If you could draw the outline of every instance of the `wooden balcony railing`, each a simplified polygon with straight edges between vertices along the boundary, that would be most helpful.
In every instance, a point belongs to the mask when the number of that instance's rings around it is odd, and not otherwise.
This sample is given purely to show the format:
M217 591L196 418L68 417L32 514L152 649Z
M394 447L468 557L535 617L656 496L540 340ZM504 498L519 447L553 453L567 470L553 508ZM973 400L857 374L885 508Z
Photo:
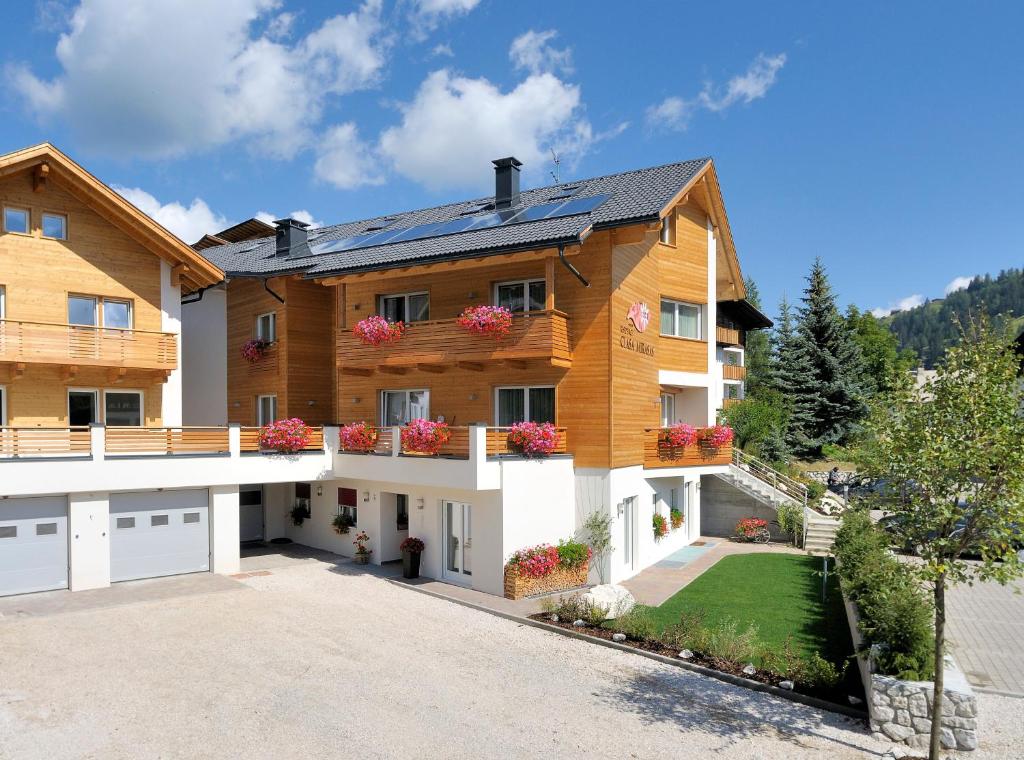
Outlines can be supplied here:
M88 456L91 452L91 442L90 429L86 427L46 428L0 427L0 457Z
M177 336L171 333L38 322L0 320L0 362L11 362L116 367L163 370L174 370L177 366Z
M404 456L429 457L433 456L451 459L469 459L473 427L449 427L450 439L440 450L437 455L430 455L412 451L403 445L400 452ZM496 456L517 455L520 453L509 446L508 437L509 427L487 427L486 432L486 456ZM394 451L393 446L395 427L376 427L378 437L376 446L372 452L349 452L347 453L392 455ZM566 428L557 428L557 442L553 454L564 454L568 452Z
M735 405L739 404L744 399L738 398L724 398L723 401L723 408L728 408Z
M520 453L509 446L508 435L510 428L506 427L487 428L487 456L515 455ZM552 453L557 454L567 454L567 433L565 428L556 428L557 439L556 446Z
M242 427L240 430L240 451L244 453L251 453L270 450L265 449L261 449L259 440L261 427ZM324 447L324 434L322 426L310 427L310 439L303 451L322 451Z
M742 346L741 332L737 329L725 327L718 325L716 328L716 343L735 346Z
M568 317L562 312L551 310L514 315L510 334L499 339L469 333L453 319L409 323L404 336L396 343L379 346L364 345L350 330L340 331L336 344L339 368L344 372L349 369L363 374L382 368L426 365L440 370L460 364L468 368L491 361L540 359L568 367L572 359L568 330Z
M165 454L169 455L180 454L224 454L230 451L228 429L223 427L160 427L146 428L124 427L107 427L105 437L105 451L109 454L131 454L142 455Z
M723 364L723 378L727 380L745 380L746 376L746 367L739 365Z
M661 445L661 440L665 432L663 428L645 430L643 446L644 469L717 465L728 465L732 460L732 446L723 446L716 449L705 447L699 444L683 447L670 447Z

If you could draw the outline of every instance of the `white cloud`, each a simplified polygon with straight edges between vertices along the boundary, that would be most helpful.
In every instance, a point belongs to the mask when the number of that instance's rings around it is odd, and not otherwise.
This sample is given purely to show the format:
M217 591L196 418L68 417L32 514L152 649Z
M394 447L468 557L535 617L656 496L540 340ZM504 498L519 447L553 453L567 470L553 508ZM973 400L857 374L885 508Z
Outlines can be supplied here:
M944 293L947 296L954 292L965 289L966 289L974 279L971 277L960 276L955 278L945 286Z
M413 9L412 18L415 24L419 24L427 31L433 29L443 21L462 15L468 14L479 4L480 0L413 0Z
M446 43L442 43L434 46L430 53L434 57L445 57L452 58L454 57L454 53L450 45Z
M311 229L315 229L323 226L323 222L319 220L315 220L312 213L306 209L292 211L287 217L308 224ZM261 210L254 215L254 218L269 225L273 225L274 221L283 217Z
M382 73L389 41L381 20L381 0L368 0L354 12L329 18L318 28L292 45L279 39L290 30L291 21L276 13L280 0L228 0L211 4L177 0L140 5L114 0L81 0L55 50L61 72L52 79L40 78L22 63L8 67L8 81L39 118L65 121L89 150L120 156L169 157L242 139L252 140L254 148L273 156L290 157L312 140L327 98L374 86ZM267 33L255 34L258 23L267 21Z
M267 26L267 36L274 40L286 38L290 36L297 17L295 13L289 12L283 12L271 19Z
M217 232L231 225L226 218L210 209L206 202L199 198L195 198L188 207L176 201L163 204L151 194L140 188L131 188L114 185L113 189L123 197L167 229L189 244L196 242L205 234Z
M764 97L776 81L778 73L786 63L787 57L784 52L770 57L760 52L744 73L733 77L721 88L717 88L709 81L695 98L687 99L677 96L670 96L647 109L646 117L649 127L679 131L686 130L694 113L701 109L717 112L721 112L738 103L745 104Z
M350 189L365 185L381 184L383 180L378 158L370 146L360 139L356 125L352 121L331 128L320 140L318 152L313 171L317 177L339 188Z
M908 310L922 305L925 301L925 297L920 294L913 294L890 304L888 308L876 307L870 311L874 316L879 318L884 317L896 312Z
M562 72L568 74L572 72L572 53L570 48L558 49L549 44L559 34L554 29L540 32L530 30L513 40L509 52L509 58L517 69L525 70L533 74L548 72Z
M513 154L535 171L546 165L549 147L571 159L586 150L593 140L590 124L581 116L582 106L579 87L564 82L550 73L532 74L507 93L484 78L470 79L442 69L427 76L412 101L401 106L402 124L384 130L378 148L397 172L434 189L445 187L485 187L491 159Z

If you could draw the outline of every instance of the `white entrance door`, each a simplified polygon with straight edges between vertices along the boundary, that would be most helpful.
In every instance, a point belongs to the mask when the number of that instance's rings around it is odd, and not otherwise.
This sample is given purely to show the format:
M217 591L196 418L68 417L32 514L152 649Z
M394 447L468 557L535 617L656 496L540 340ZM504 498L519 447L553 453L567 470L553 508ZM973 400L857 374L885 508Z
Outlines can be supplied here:
M64 588L68 585L67 498L63 497L0 499L0 596Z
M241 485L239 489L239 516L240 542L262 541L265 537L264 520L264 512L262 498L262 485Z
M624 540L623 549L624 563L630 572L636 568L638 505L638 497L632 496L623 500L623 516Z
M442 508L443 515L444 555L443 575L444 579L463 584L469 584L472 573L471 551L472 547L472 528L471 505L444 500Z

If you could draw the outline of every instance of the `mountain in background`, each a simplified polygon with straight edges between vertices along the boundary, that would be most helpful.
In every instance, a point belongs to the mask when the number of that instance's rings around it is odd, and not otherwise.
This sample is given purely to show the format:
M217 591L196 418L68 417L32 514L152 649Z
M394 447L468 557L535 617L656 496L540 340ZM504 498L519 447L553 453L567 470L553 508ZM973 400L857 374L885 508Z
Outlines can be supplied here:
M955 317L985 311L998 326L1009 321L1014 334L1020 334L1024 327L1024 269L1012 269L1001 272L995 279L990 275L976 276L967 288L950 293L946 298L928 301L920 306L893 314L882 320L897 337L901 348L910 348L917 353L923 366L931 369L943 355L946 348L959 340Z

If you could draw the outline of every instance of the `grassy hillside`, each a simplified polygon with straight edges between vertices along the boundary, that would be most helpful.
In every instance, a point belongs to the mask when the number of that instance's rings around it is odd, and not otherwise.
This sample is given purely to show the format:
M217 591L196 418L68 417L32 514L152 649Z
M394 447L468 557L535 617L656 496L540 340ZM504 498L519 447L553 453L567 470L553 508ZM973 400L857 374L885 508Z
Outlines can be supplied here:
M921 359L923 365L930 368L942 357L946 348L958 340L956 317L985 312L999 324L1005 324L1018 335L1024 328L1024 270L1012 269L1001 272L995 279L989 275L977 276L966 289L954 292L945 298L929 301L916 308L896 313L884 320L896 335L902 348L912 348Z

